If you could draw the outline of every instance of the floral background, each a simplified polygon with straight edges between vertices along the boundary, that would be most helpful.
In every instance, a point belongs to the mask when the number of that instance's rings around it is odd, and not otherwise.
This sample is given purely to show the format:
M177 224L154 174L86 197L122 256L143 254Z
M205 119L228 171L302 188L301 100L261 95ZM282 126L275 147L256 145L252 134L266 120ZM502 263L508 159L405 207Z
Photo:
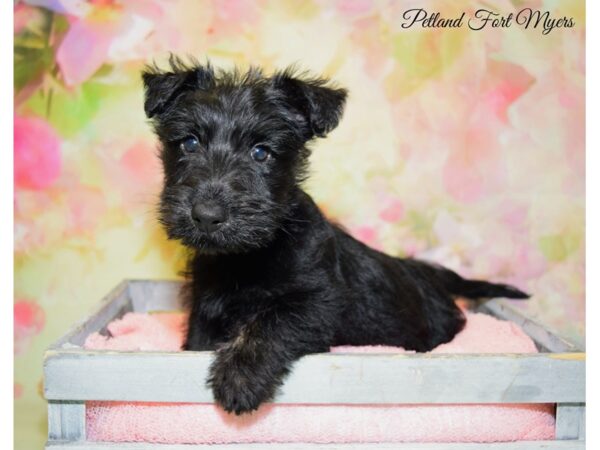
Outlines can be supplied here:
M306 1L257 0L205 1L129 0L125 1L31 0L14 3L15 62L14 173L15 253L15 395L17 449L41 448L45 435L45 403L40 393L43 349L87 313L96 301L123 278L174 278L182 267L183 253L177 243L167 241L154 216L161 176L155 142L143 113L140 70L149 60L165 61L169 52L209 59L217 66L261 65L268 72L295 62L315 73L329 75L351 90L345 117L328 139L314 144L312 176L305 186L327 213L368 244L398 255L415 255L449 265L466 275L511 282L534 294L524 308L550 326L581 342L584 335L584 269L585 163L584 159L585 59L585 7L583 1L495 1L492 7L504 14L528 7L550 10L553 16L574 17L575 27L542 34L540 29L504 28L468 29L400 28L402 12L412 7L423 7L451 18L490 5L486 2L467 2L435 1L310 0Z

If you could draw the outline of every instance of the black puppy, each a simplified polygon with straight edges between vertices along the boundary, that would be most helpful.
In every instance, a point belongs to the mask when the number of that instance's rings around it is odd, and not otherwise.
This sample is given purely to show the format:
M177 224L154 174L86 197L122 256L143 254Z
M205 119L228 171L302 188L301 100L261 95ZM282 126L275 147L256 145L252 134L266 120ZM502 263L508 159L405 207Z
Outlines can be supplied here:
M527 298L526 294L511 286L464 279L446 268L415 260L396 258L369 248L326 219L300 185L305 176L309 151L306 144L316 137L322 137L335 128L341 118L347 91L331 86L327 80L306 77L287 70L267 77L255 68L243 73L216 70L208 65L187 65L172 57L170 72L149 66L143 74L145 86L145 111L161 141L164 170L164 188L161 196L160 215L169 237L178 240L194 251L189 265L191 310L185 350L218 350L208 378L216 400L225 410L239 414L254 410L262 403L271 399L295 360L306 354L328 351L334 345L391 345L424 352L450 340L464 327L465 318L454 302L454 296Z

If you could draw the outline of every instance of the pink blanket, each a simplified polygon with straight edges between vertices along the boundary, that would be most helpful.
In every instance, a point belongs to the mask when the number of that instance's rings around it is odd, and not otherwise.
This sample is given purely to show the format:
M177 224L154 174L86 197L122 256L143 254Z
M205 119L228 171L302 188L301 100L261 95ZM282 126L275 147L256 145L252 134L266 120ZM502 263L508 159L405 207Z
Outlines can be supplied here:
M554 405L540 404L506 405L310 405L273 404L263 405L255 414L238 417L229 414L212 404L186 404L103 402L87 402L87 434L89 440L120 442L128 441L182 444L273 442L353 443L360 442L481 442L554 439ZM89 349L134 350L156 350L177 351L182 343L184 316L180 314L142 314L130 313L108 325L112 338L106 338L96 333L89 336L84 346ZM452 342L437 347L432 353L532 353L537 351L531 339L516 324L498 320L487 315L467 313L467 327ZM402 348L388 347L335 347L332 352L405 352Z

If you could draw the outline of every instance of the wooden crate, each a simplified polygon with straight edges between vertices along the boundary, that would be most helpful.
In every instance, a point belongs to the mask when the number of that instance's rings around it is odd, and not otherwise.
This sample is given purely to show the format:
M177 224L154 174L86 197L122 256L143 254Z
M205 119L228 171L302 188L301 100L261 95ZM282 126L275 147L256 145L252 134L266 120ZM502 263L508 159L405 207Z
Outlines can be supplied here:
M297 362L276 399L280 403L408 404L445 403L556 403L556 440L486 444L469 443L409 444L244 444L243 448L296 449L326 449L333 448L356 449L384 448L391 449L543 449L584 449L585 442L585 353L500 299L479 305L478 310L517 323L536 343L541 354L318 354L305 356ZM48 449L125 449L188 450L205 448L209 445L122 444L86 441L85 401L196 402L213 402L212 394L203 381L213 356L212 352L155 352L88 351L81 347L89 333L103 330L109 322L130 311L141 312L179 309L178 293L180 282L130 280L123 282L104 298L96 311L46 350L44 361L44 390L48 405ZM212 445L218 449L240 448L235 445ZM453 389L438 389L440 385L452 384ZM336 383L329 384L334 372Z

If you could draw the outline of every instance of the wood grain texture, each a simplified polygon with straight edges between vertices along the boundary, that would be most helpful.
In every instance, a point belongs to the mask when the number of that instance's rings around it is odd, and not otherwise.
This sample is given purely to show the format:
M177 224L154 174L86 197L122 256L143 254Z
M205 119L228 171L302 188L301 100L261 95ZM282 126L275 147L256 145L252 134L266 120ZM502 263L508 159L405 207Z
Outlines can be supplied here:
M85 403L81 402L73 402L69 401L63 402L56 402L50 401L48 405L48 433L49 439L54 440L79 441L84 440L86 436L85 421Z
M557 405L556 414L556 420L555 433L556 439L585 439L585 404L581 403L564 403Z
M585 374L584 353L577 359L568 354L562 359L560 354L515 354L511 355L467 354L434 355L422 354L317 354L306 356L297 362L275 401L282 403L510 403L530 402L534 403L585 402ZM213 352L120 352L63 350L47 352L44 363L45 383L45 395L48 399L152 401L167 402L213 402L213 397L205 382L209 366L214 356Z

